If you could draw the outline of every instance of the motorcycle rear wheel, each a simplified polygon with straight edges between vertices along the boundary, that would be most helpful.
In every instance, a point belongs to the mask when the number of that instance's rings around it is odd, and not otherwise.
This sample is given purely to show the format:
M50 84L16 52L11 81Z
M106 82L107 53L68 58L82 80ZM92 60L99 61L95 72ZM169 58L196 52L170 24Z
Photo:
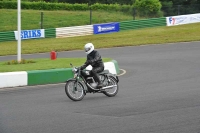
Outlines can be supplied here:
M116 85L116 86L109 89L105 89L105 92L102 93L109 97L111 97L115 96L118 92L119 89L118 84L115 78L109 76L108 79L109 81L108 86L115 85Z
M75 85L76 83L73 79L72 81L68 81L65 86L65 90L66 94L71 100L76 101L81 101L83 99L85 95L83 86L79 81L77 84L77 88L75 88Z

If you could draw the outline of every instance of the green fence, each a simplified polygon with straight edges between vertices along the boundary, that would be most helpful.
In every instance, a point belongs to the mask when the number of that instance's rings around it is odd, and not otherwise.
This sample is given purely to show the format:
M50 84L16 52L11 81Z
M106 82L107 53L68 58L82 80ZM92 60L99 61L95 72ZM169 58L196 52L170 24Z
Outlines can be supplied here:
M150 19L136 20L126 21L120 22L120 31L127 30L137 29L144 28L153 27L162 26L166 26L166 18L164 17L160 18L154 18Z

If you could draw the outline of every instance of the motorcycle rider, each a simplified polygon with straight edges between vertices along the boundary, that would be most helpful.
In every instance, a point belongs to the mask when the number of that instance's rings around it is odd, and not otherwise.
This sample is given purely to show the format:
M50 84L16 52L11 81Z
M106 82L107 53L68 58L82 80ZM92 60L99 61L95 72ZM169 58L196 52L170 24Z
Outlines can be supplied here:
M90 71L90 75L92 75L93 76L95 81L98 83L97 88L102 88L103 86L99 78L98 73L103 71L104 69L104 64L102 60L101 56L98 51L94 50L94 45L91 43L87 43L86 45L85 43L84 50L85 48L85 52L87 55L87 59L83 66L80 67L81 70L85 69L88 65L91 65L92 66L92 70Z

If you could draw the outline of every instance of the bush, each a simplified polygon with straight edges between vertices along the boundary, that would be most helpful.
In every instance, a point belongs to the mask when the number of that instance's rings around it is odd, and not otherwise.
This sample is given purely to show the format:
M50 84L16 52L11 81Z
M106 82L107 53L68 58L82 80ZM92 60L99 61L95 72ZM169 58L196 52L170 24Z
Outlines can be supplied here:
M17 2L15 1L0 1L0 9L17 9Z
M6 65L12 65L23 64L36 63L36 61L31 60L27 60L23 59L19 62L16 60L9 61L4 64Z
M128 5L110 4L102 4L96 3L94 4L89 7L88 4L79 4L59 3L50 3L41 1L35 2L30 2L22 1L21 4L21 8L24 9L42 10L61 10L78 11L83 11L91 9L89 8L91 7L92 10L99 10L114 11L118 11L127 12L131 11L132 7L133 6ZM17 2L15 1L0 1L0 9L17 9Z
M103 4L97 3L93 4L90 6L87 5L89 4L80 4L74 3L76 4L64 3L51 3L43 1L33 2L22 1L21 4L21 8L24 9L43 10L59 10L78 11L83 11L90 10L90 8L93 10L115 11L117 11L125 13L131 15L133 14L133 7L136 8L137 12L140 12L136 15L138 15L142 17L146 16L155 17L160 17L162 16L162 12L160 11L161 7L161 2L160 4L159 0L136 0L134 4L134 6L130 5L111 4ZM0 1L0 9L17 9L17 2L15 1Z

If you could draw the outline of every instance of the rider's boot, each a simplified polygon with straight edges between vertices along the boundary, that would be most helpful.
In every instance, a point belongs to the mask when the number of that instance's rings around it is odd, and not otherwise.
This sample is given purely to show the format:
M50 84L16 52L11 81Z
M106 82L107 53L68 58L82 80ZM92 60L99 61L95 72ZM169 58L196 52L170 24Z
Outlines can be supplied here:
M94 77L98 84L97 87L99 89L103 87L103 84L101 82L97 73L94 73Z
M100 83L98 82L97 88L100 89L104 86L103 85L100 81Z

